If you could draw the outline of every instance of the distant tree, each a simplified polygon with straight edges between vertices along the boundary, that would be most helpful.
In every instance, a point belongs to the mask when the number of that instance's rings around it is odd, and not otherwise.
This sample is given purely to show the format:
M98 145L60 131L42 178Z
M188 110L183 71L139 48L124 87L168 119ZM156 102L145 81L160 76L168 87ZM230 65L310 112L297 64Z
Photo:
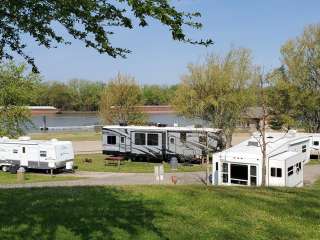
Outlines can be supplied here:
M72 110L81 111L97 111L99 107L100 99L103 88L103 84L102 83L85 80L79 79L72 79L74 80L70 80L67 84L71 97L71 106Z
M100 115L102 120L107 124L117 123L140 124L144 124L146 121L146 115L139 111L137 107L143 103L142 98L142 93L141 89L132 76L124 75L119 73L116 77L107 83L101 96L100 111Z
M144 85L142 89L143 95L144 104L147 105L168 105L173 97L174 97L176 89L177 89L177 85L168 86L162 85L164 86L156 85Z
M66 84L61 82L59 82L53 81L55 82L50 82L48 83L48 87L46 90L48 91L44 97L45 97L48 104L49 105L53 106L61 110L69 110L71 107L71 102L72 100L70 92Z
M303 34L295 39L287 41L281 49L283 63L288 83L295 88L298 93L294 95L295 105L294 109L295 113L295 120L299 122L308 132L320 132L320 56L320 24L312 25L306 27Z
M253 96L250 92L250 85L255 77L255 73L254 68L251 62L251 55L249 50L240 48L238 49L232 49L224 56L211 55L204 64L198 65L189 65L189 74L183 77L182 81L177 91L172 103L176 110L181 114L188 117L199 117L204 120L209 121L214 127L223 129L227 146L231 146L232 135L244 112L249 105L253 102L252 98Z
M16 137L22 135L27 127L31 124L30 115L30 111L25 106L31 101L34 96L35 91L40 80L39 76L33 73L26 73L27 71L26 66L22 64L16 65L12 62L0 65L0 135L3 136Z
M169 28L172 34L172 39L193 44L198 44L206 46L212 44L212 40L203 40L195 41L187 37L184 32L186 26L196 29L201 28L201 24L193 19L200 17L200 12L188 13L178 10L167 0L139 1L141 0L117 0L113 1L103 0L83 0L79 1L69 0L59 1L37 0L2 0L0 6L0 60L4 58L13 59L13 52L20 55L29 63L33 66L33 70L37 71L33 58L26 54L24 50L27 45L24 40L24 35L30 35L38 44L50 49L60 43L71 44L57 30L54 26L61 25L72 38L80 40L85 43L85 47L90 47L97 50L100 54L107 54L113 57L121 56L125 57L130 51L126 49L113 46L111 42L110 37L114 35L117 27L131 29L134 27L133 22L137 20L137 24L141 27L146 27L151 19L156 20Z

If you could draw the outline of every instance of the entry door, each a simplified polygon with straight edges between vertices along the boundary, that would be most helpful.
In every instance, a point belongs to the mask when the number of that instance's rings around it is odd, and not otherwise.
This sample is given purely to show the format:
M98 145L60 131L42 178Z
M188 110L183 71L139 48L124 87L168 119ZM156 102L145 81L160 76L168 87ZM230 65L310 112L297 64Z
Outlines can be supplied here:
M23 166L28 166L28 154L27 152L28 150L26 146L21 146L20 149L20 165Z
M124 136L120 136L120 146L119 144L120 148L119 151L122 152L126 152L126 137Z

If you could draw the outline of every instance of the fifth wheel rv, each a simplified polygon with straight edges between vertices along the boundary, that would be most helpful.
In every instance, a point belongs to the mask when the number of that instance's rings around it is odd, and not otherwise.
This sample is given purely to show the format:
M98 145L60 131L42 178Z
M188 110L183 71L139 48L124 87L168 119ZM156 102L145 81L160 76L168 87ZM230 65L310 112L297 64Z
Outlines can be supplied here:
M0 166L3 171L8 171L12 168L23 167L27 169L41 169L45 170L54 169L61 169L72 170L73 166L74 154L72 144L70 141L59 141L55 139L50 140L50 141L32 140L28 137L21 137L18 139L10 139L6 137L0 137Z
M143 126L128 126L113 125L103 127L103 154L123 156L141 160L154 159L161 161L166 161L173 157L177 157L179 161L192 160L199 160L204 158L208 152L215 152L223 148L224 142L221 136L221 130L217 129L209 128L181 127Z

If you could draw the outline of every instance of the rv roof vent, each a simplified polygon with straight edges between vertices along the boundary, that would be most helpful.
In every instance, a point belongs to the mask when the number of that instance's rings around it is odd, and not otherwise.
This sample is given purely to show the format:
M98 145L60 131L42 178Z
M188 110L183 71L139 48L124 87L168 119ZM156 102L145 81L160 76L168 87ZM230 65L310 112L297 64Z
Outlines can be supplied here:
M257 141L249 141L248 144L248 146L254 146L258 147L259 145Z
M128 126L127 122L119 122L119 126Z
M297 132L296 130L289 130L288 133L288 135L286 136L291 137L295 137Z
M166 127L167 125L168 124L157 123L157 127Z
M22 136L18 138L18 140L23 141L28 141L32 139L28 136Z
M272 136L267 136L268 140L269 139L275 138Z

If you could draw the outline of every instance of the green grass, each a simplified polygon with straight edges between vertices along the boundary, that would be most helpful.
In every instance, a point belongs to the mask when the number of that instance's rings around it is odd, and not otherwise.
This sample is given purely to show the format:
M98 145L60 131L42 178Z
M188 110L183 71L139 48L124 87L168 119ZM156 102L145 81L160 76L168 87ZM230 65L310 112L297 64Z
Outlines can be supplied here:
M98 154L89 154L87 155L77 155L75 161L75 165L78 166L78 170L83 171L109 172L120 172L143 173L150 173L154 172L154 166L160 163L137 162L126 161L118 168L117 166L109 165L105 166L105 161L106 155ZM202 165L195 164L191 166L180 166L176 172L185 172L204 171L205 169ZM166 172L172 172L169 164L165 163L164 167ZM92 160L92 163L88 163L84 161L87 157Z
M101 132L97 133L95 132L91 132L87 131L89 132L57 132L37 133L28 134L30 135L32 139L47 140L54 138L61 140L74 141L92 141L101 140Z
M312 159L308 162L308 165L315 165L320 164L320 160Z
M64 176L54 175L52 178L49 174L29 173L25 173L25 179L24 183L41 182L55 181L74 180L78 180L79 178L71 176ZM17 180L17 175L6 172L0 172L0 184L14 184L19 183Z
M221 187L187 186L134 186L112 187L71 187L28 189L9 189L0 191L0 240L63 239L85 240L90 239L144 239L148 240L157 239L218 239L225 240L242 239L246 240L251 239L267 240L278 239L320 239L320 181L316 185L300 189L278 188Z

